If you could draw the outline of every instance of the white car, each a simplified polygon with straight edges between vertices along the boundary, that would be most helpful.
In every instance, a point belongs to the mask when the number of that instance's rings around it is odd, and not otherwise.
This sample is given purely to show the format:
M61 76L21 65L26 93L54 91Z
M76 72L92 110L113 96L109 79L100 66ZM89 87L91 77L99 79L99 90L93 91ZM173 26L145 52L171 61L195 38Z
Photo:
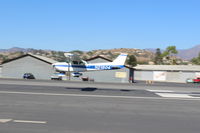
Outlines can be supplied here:
M186 83L194 83L193 79L191 78L187 78L186 81Z
M83 75L84 74L77 72L75 72L71 74L73 77L78 77Z
M66 75L63 73L55 73L51 76L51 80L62 80L62 76L63 77Z

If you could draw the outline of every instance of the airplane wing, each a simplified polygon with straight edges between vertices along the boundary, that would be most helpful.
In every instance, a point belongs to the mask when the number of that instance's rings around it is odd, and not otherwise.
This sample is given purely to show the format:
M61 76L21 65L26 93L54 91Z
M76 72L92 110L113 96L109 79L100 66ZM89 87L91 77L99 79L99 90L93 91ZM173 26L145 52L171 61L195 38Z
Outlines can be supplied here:
M70 53L64 53L65 56L68 60L73 61L82 62L86 62L82 60L78 55Z

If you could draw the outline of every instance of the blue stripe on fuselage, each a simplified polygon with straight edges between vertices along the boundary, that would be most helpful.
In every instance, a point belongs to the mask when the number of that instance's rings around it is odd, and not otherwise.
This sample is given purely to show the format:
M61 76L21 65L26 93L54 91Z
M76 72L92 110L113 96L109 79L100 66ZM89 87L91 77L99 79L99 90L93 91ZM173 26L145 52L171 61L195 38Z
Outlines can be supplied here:
M82 65L55 65L55 67L69 67L82 68L86 68L88 66Z

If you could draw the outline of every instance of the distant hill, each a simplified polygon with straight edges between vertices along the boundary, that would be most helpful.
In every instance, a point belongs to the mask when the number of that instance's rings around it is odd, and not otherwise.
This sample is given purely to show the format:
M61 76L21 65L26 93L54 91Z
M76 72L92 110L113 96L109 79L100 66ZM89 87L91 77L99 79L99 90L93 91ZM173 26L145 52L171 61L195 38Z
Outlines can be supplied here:
M154 53L146 50L136 49L121 48L119 49L109 49L105 50L99 49L101 50L84 51L76 50L72 51L67 51L70 52L79 55L81 59L86 59L99 55L105 56L104 57L112 60L117 57L120 53L127 53L130 55L135 55L139 63L143 63L141 64L147 63L153 59L154 57ZM0 62L4 61L5 60L11 59L20 55L24 54L28 52L33 54L45 56L49 58L51 58L58 61L65 61L66 59L64 55L64 52L68 52L66 51L58 51L48 50L44 50L30 49L32 48L27 49L15 47L14 48L6 49L0 49Z
M102 50L95 50L87 52L82 55L84 59L85 58L89 58L99 55L103 55L105 57L113 60L115 58L121 53L128 53L128 55L135 55L137 59L138 63L143 63L141 64L148 63L150 61L152 61L154 57L154 53L146 50L138 49L122 48L118 49L114 49Z
M197 45L193 47L188 49L178 50L178 52L177 56L183 59L190 60L195 57L197 57L200 51L200 45Z
M29 50L27 49L16 47L12 47L14 48L6 49L0 49L0 52L25 52Z
M82 59L86 59L99 55L105 56L104 57L112 60L117 57L120 53L127 53L130 55L135 55L139 64L146 64L150 61L153 61L155 54L154 54L156 50L154 49L141 49L127 48L111 49L107 49L103 50L103 49L88 51L82 51L78 50L70 51L61 51L45 50L41 50L29 48L28 49L24 48L15 47L8 49L0 49L0 63L3 61L11 59L29 52L30 53L38 55L47 56L45 57L51 58L58 61L65 61L66 59L64 55L64 52L70 52L79 55ZM179 50L178 51L177 57L179 57L182 59L189 60L195 57L197 57L200 51L200 45L197 45L189 49L185 49Z

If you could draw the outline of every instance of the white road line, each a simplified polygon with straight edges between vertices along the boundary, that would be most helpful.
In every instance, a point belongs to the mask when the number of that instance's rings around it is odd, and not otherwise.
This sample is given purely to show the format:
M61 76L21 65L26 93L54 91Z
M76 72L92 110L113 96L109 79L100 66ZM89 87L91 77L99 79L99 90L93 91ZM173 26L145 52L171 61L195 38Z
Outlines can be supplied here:
M0 119L0 123L7 123L8 122L13 120L11 119Z
M31 95L37 95L52 96L65 96L80 97L87 97L102 98L116 98L131 99L144 99L159 100L164 100L162 99L167 100L165 99L169 100L196 100L200 101L200 98L197 98L193 99L193 96L192 98L188 98L182 97L184 98L178 97L169 97L171 98L163 97L145 97L129 96L119 96L103 95L91 95L75 94L67 94L51 93L43 93L27 92L15 92L11 91L13 92L9 91L0 91L0 94L16 94Z
M169 90L153 90L147 89L147 91L154 92L167 92L165 93L169 92L167 93L173 92L175 91Z
M13 122L18 123L26 123L39 124L46 124L48 122L44 121L34 121L20 120L13 120Z
M105 95L92 95L76 94L68 94L52 93L42 93L26 92L18 92L4 91L0 91L0 95L1 93L4 94L17 94L32 95L37 95L52 96L65 96L80 97L89 97L104 98L121 98L128 99L143 98L149 98L147 99L152 98L154 99L154 97L142 97L126 96L121 96ZM156 100L156 97L155 98Z
M180 94L166 93L155 93L158 95L162 97L166 97L170 98L168 97L173 98L196 98L198 97L193 97L187 94Z

